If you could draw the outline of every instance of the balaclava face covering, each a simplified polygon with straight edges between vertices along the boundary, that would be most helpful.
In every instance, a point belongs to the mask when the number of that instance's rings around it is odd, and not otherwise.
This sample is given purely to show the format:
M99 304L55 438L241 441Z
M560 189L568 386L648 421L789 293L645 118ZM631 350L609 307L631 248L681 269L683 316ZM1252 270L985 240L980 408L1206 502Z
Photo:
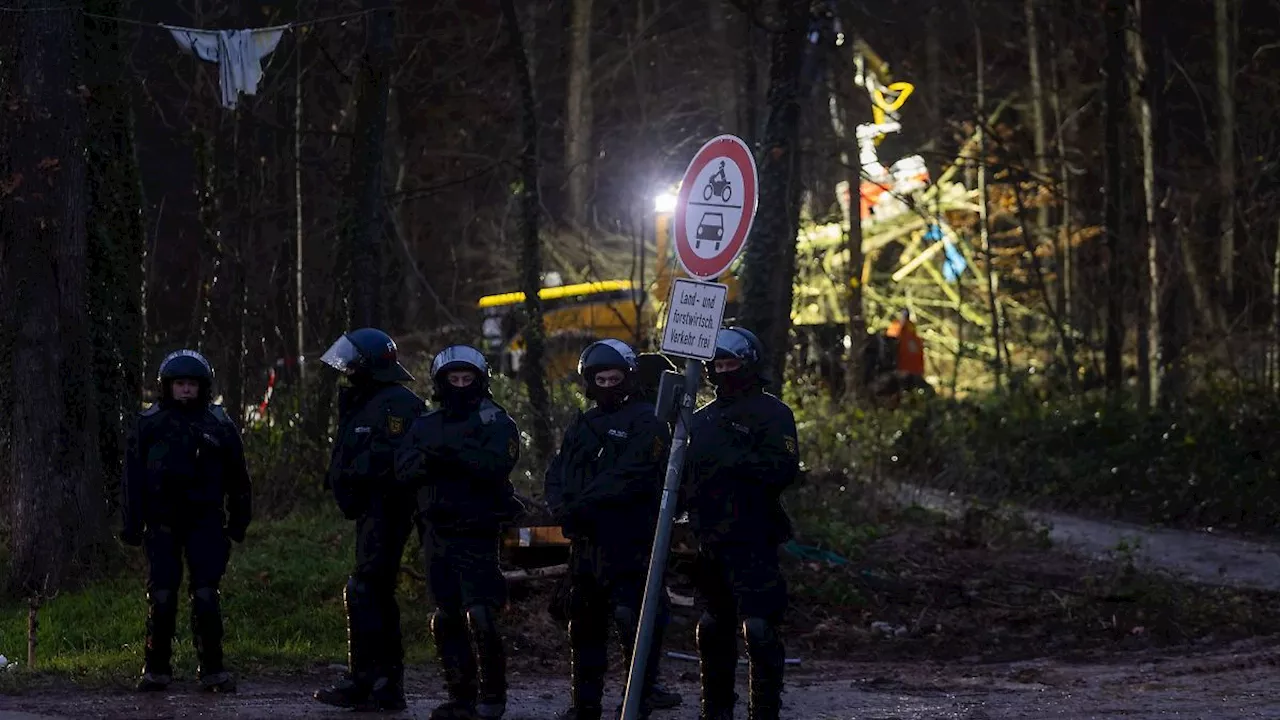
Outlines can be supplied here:
M711 375L711 381L717 388L717 396L728 397L739 395L757 386L759 378L757 373L752 369L744 365L733 371L725 373L715 373L713 368Z
M596 376L597 372L589 373L586 391L587 397L596 402L601 409L610 412L614 411L622 406L629 394L628 384L626 380L612 387L601 387L596 384Z
M486 394L485 385L479 377L475 377L470 385L463 387L457 387L448 382L447 371L441 371L436 378L434 399L441 403L446 411L451 414L456 414L472 410Z

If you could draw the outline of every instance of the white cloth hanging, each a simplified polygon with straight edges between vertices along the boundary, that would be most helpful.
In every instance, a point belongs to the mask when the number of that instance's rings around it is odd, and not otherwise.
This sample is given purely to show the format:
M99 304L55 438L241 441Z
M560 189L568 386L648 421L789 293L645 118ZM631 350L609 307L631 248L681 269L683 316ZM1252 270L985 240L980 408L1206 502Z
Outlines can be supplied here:
M192 53L202 60L219 65L221 100L223 107L235 109L240 94L255 95L262 76L261 61L275 49L288 25L256 29L211 31L199 30L164 25L184 51Z

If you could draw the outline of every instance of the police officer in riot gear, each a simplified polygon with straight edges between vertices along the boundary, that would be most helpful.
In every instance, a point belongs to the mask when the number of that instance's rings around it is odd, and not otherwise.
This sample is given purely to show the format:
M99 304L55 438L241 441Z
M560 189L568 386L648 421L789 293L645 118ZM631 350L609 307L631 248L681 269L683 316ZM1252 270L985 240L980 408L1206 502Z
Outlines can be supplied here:
M571 707L559 716L563 720L597 720L601 719L610 620L615 625L627 659L631 658L643 597L662 484L663 467L670 438L668 426L656 417L653 404L637 397L637 356L627 344L612 338L589 344L580 357L578 368L588 398L596 403L567 430L561 447L545 474L545 494L548 504L570 542L569 636L572 658ZM654 705L662 633L667 621L667 607L662 603L646 669L641 714L647 717ZM680 702L662 691L664 708Z
M437 606L430 625L450 700L434 709L432 720L463 720L501 718L505 712L507 687L505 651L496 618L507 599L507 586L499 565L499 545L502 528L524 510L509 479L519 457L519 431L514 421L492 398L489 386L490 368L482 353L472 347L454 344L436 355L431 369L438 409L417 418L396 454L396 473L400 483L416 490L430 589Z
M737 662L736 637L741 630L749 659L749 720L779 720L784 662L783 642L778 629L787 605L787 590L779 567L778 546L791 537L791 526L779 496L796 479L799 467L796 427L792 410L775 396L764 392L761 371L762 347L757 337L745 328L733 327L718 331L714 361L706 363L710 379L717 389L717 399L695 412L682 495L699 547L698 593L705 609L695 631L701 666L702 720L732 720L735 702L734 675Z
M123 486L123 526L120 539L128 545L144 546L149 565L147 592L149 607L146 629L145 665L138 689L144 691L164 690L171 681L172 639L176 629L177 603L185 553L188 572L192 635L199 662L198 676L203 689L219 692L235 692L235 678L225 669L222 647L223 627L219 603L219 585L227 567L231 540L242 543L251 518L251 486L239 430L222 407L211 404L214 371L201 353L182 349L165 357L158 372L159 400L137 416L128 436Z
M345 518L356 521L356 565L344 589L349 643L348 674L333 687L315 692L316 699L326 704L366 710L399 710L406 707L403 685L403 654L399 610L395 596L402 552L413 525L413 494L395 481L394 452L425 405L404 383L414 378L399 362L396 344L384 331L365 327L342 335L324 354L320 361L343 374L345 381L339 395L339 422L326 482Z

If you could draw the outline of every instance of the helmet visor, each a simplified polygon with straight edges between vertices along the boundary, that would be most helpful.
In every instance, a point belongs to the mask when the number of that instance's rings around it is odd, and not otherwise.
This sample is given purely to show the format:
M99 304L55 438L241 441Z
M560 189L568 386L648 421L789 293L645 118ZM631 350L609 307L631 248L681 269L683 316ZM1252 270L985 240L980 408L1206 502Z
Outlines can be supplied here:
M361 355L355 345L344 335L334 342L320 358L321 362L333 368L344 375L351 375L356 371Z

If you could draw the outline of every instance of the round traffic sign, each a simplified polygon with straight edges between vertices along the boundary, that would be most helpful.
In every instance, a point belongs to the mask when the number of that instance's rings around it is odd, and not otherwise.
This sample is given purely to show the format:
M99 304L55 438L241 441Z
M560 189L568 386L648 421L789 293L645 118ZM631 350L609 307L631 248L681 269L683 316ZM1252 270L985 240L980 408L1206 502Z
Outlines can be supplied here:
M741 253L752 225L758 204L758 180L755 160L747 145L737 136L725 134L710 140L697 152L685 173L677 200L673 221L676 254L682 267L690 276L705 279L717 277L725 271Z

